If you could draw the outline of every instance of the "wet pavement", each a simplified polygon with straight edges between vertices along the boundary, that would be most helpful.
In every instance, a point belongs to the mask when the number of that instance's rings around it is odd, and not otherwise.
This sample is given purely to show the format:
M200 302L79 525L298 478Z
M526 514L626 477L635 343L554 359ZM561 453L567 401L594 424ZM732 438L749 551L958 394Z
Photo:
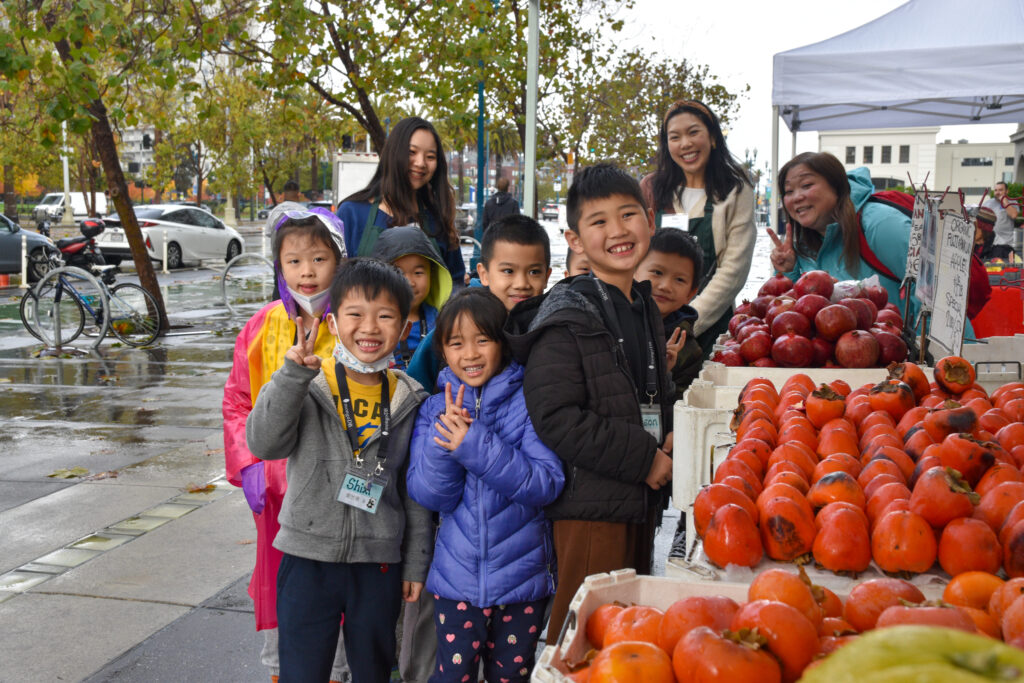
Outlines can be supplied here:
M17 312L22 290L9 286L0 292L0 681L266 681L268 676L257 660L261 639L253 629L252 603L245 590L255 555L255 530L243 495L223 479L222 391L231 363L234 338L268 287L258 267L249 268L246 282L232 280L228 295L241 310L234 316L221 300L222 263L157 275L173 329L149 348L130 348L109 337L95 351L88 349L93 340L83 335L72 348L50 355L39 354L44 346L25 331ZM679 511L670 510L657 541L655 573L662 574ZM551 224L553 281L561 278L566 246L556 227ZM119 281L138 282L131 272L119 275Z

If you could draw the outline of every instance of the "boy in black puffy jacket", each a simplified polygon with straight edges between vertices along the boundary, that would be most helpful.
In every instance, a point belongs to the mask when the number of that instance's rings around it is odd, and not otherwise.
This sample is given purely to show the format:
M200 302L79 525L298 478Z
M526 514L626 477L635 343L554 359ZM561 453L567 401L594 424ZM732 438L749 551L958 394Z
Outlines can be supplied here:
M554 523L554 540L559 569L559 581L548 629L548 643L557 639L571 599L586 575L631 567L642 573L650 573L654 530L672 474L671 383L665 364L665 340L661 316L650 296L650 285L632 280L637 266L646 254L655 224L636 180L610 164L598 164L579 173L568 193L567 204L570 249L587 257L593 273L561 281L546 296L533 298L513 308L506 330L515 358L525 365L524 389L527 408L538 436L562 459L567 473L565 490L546 511Z

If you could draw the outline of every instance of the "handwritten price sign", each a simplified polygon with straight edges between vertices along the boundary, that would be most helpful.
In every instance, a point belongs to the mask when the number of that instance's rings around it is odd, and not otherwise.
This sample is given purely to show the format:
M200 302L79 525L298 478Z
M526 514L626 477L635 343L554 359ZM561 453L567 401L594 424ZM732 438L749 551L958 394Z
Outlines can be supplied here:
M974 233L972 226L959 215L949 213L942 216L937 253L933 312L930 325L929 338L949 354L960 356L966 315L966 301Z

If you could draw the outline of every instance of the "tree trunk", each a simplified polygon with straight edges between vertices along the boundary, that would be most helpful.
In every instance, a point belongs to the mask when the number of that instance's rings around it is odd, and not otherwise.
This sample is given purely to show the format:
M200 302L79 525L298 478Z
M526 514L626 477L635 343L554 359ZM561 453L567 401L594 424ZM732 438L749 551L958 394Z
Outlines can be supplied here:
M195 163L197 181L196 204L197 208L202 206L203 184L202 159L202 152L201 141L197 141L196 154L196 165Z
M465 203L465 187L464 166L465 146L463 146L459 153L458 174L458 190L459 204Z
M318 173L319 169L317 150L315 145L310 148L311 160L311 164L310 168L311 172L310 186L311 192L311 200L315 197L315 193L319 191Z
M2 169L3 177L4 207L4 214L16 222L18 219L18 215L16 197L14 190L13 175L13 166L10 164L5 164Z
M163 139L163 133L161 129L157 128L154 132L152 147L153 153L155 156L155 151L158 145L162 143ZM154 184L154 203L162 203L164 188L162 184L159 187Z
M160 316L162 330L166 331L169 327L166 311L154 269L144 243L144 239L129 199L127 185L118 157L115 139L107 114L106 108L101 99L94 99L86 108L94 119L91 130L93 141L108 183L110 195L116 209L129 244L141 286L153 296L156 302ZM66 39L62 38L53 42L62 61L66 65L72 62L70 45ZM48 28L52 30L52 18L48 23Z

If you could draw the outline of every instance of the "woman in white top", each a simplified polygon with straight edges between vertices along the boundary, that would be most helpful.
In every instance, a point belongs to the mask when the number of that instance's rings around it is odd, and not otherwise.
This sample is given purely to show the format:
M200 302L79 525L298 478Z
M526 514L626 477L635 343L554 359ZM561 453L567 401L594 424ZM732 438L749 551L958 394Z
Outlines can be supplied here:
M756 236L754 221L754 194L747 174L741 165L729 152L718 119L705 104L692 100L679 100L671 105L660 128L656 171L643 179L641 185L650 206L655 211L658 228L681 228L693 235L703 250L705 270L700 282L699 294L691 303L699 315L694 330L707 358L717 337L726 330L736 298L748 278Z

